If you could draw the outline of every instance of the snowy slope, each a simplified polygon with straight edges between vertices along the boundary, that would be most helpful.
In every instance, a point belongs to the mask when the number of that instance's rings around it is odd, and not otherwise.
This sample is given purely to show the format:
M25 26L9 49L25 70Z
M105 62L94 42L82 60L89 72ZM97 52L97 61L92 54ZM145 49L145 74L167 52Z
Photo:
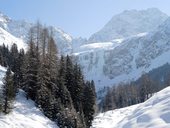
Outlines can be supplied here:
M138 34L139 33L148 32L153 30L166 20L168 16L159 10L155 8L149 8L151 9L143 10L139 10L141 11L135 10L127 10L117 15L113 16L113 18L99 31L95 33L89 38L89 42L101 42L110 41L114 39L121 38L123 38Z
M12 35L6 31L4 29L0 28L0 45L6 44L5 45L7 46L8 44L9 48L13 45L12 44L16 43L14 44L17 44L18 48L19 49L24 48L25 50L27 46L22 39L17 38Z
M58 128L55 123L50 120L42 114L42 113L39 109L35 107L34 102L31 100L27 100L25 96L25 93L21 90L20 89L18 96L17 94L16 100L14 104L14 108L11 113L10 113L7 115L0 114L0 127L3 128Z
M16 97L16 100L14 101L14 105L11 113L5 115L2 113L0 113L0 128L58 128L54 122L53 122L43 115L43 113L37 108L32 100L27 100L25 96L25 92L21 90L20 90ZM0 86L1 88L3 78L5 74L6 70L7 69L1 66L0 67Z
M102 113L95 117L94 121L93 122L93 128L169 128L170 126L170 87L168 87L157 93L152 97L148 100L143 103L136 105L124 108L106 112L107 113Z
M136 104L138 105L134 105L132 106L119 109L117 109L110 111L106 111L108 112L98 114L94 119L93 123L92 124L92 128L116 128L115 126L124 118L127 116L132 114L133 112L140 104ZM118 126L117 128L119 128Z
M128 116L119 123L118 124L116 127L125 128L144 128L148 127L155 128L166 128L170 127L170 97L170 87L168 87L163 90L159 92L152 97L148 100L140 105L135 111L133 111L132 115Z

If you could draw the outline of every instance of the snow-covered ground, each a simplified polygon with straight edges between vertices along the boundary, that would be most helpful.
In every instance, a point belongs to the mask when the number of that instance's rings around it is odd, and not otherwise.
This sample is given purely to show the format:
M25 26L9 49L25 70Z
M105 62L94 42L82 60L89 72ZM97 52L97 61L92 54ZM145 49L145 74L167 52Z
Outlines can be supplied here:
M168 87L157 93L152 97L148 100L143 103L136 105L124 108L106 112L107 113L102 113L95 117L94 121L93 122L93 128L169 128L170 126L170 87Z
M43 115L41 111L36 107L35 106L33 101L31 100L27 100L25 96L25 92L21 90L20 89L18 96L17 94L16 100L14 104L14 108L13 108L12 112L7 115L5 115L1 113L0 116L0 128L58 128L54 122L53 122Z
M132 113L139 105L139 104L135 105L132 106L119 109L111 110L113 111L108 111L104 113L101 113L95 117L94 122L93 120L92 128L116 128L115 126L117 125L119 121L120 121L124 118Z
M16 97L16 101L15 99L14 104L12 111L9 114L5 115L2 113L0 113L0 128L58 128L56 124L43 115L43 113L37 108L32 100L27 100L25 96L25 92L21 90L20 90ZM0 88L2 84L2 80L5 74L6 70L7 69L1 66L0 67Z

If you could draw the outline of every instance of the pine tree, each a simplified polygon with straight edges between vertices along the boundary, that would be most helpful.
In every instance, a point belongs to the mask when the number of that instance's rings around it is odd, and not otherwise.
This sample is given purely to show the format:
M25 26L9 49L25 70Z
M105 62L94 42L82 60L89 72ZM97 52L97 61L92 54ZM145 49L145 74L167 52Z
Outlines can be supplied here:
M50 84L52 90L50 91L54 91L55 89L59 90L58 89L57 85L58 86L56 82L57 80L58 66L57 59L58 61L57 52L57 48L55 44L55 42L52 36L52 33L49 38L48 44L47 47L47 53L46 57L48 68L50 74L49 75L50 81L49 85Z
M3 65L4 61L3 63L4 59L3 61L2 49L0 47L0 65Z
M73 103L71 95L69 91L68 90L66 82L67 82L66 77L66 61L64 57L65 56L61 56L60 61L58 75L58 80L57 80L58 82L59 92L55 94L61 99L61 104L63 105L62 109L63 107L63 112L61 113L65 113L61 116L63 116L64 120L61 121L64 121L64 126L77 128L78 127L83 127L82 124L81 120L80 120L79 116L76 111L73 105Z
M11 70L12 69L8 68L6 74L6 75L3 82L3 91L2 89L3 93L3 111L5 114L9 113L10 110L12 106L12 101L14 100L15 96L15 90L13 84L13 76L11 72Z
M73 94L74 90L73 91L74 83L74 79L73 68L73 64L69 56L67 54L66 61L66 70L65 81L66 79L65 84L66 86L71 95L72 100L73 98L74 92Z
M3 43L2 49L3 63L3 65L1 66L8 67L6 66L11 65L9 64L10 60L10 56L8 46L6 47Z
M19 88L20 84L22 80L21 67L23 64L24 50L22 49L21 48L20 53L18 52L17 45L15 44L13 44L10 51L11 51L10 56L11 54L11 62L12 62L10 66L12 71L14 72L14 85L16 92L18 91L17 88Z
M57 91L56 93L57 97L60 97L61 99L61 101L65 108L66 107L72 106L72 101L70 93L65 85L66 83L65 84L66 80L65 77L66 73L65 62L64 56L61 56L60 61L58 73L58 77L57 75L58 80L57 81L59 89L57 94Z
M72 95L73 103L76 110L77 111L82 112L82 100L83 90L83 86L84 82L81 70L79 66L77 65L79 64L75 64L74 67L74 86L71 87L73 88L72 91L73 89Z
M58 56L57 57L58 52L57 47L55 42L53 38L53 33L51 29L51 35L49 37L47 49L47 55L49 63L49 67L52 68L50 70L51 76L55 77L56 75L57 77L57 72L58 64L57 66Z
M44 113L48 117L53 120L57 122L58 126L62 127L75 128L79 128L86 127L84 116L83 98L84 88L84 81L82 73L80 67L76 64L75 66L69 56L67 56L66 59L61 55L60 63L58 63L58 59L57 48L54 41L53 36L52 29L49 35L49 28L43 28L40 24L31 29L30 34L29 49L24 57L24 65L21 69L22 74L18 76L24 77L23 78L22 86L27 93L27 96L34 100L36 104ZM92 87L92 92L94 95L94 87ZM87 117L91 120L89 116Z
M83 109L81 99L83 91L82 90L82 85L80 81L83 80L78 78L82 78L82 75L80 70L79 69L78 64L77 66L73 64L73 63L70 57L67 54L66 61L66 75L65 80L66 80L65 84L67 88L70 93L72 101L73 101L73 105L78 115L77 120L81 120L78 122L81 123L84 128L85 126L84 120L84 116Z
M16 72L16 71L18 67L16 66L18 66L18 62L16 61L18 61L18 57L19 53L18 52L18 48L16 44L15 43L11 46L10 53L10 61L9 66L10 66L12 71L15 72Z
M93 82L86 82L84 89L83 98L83 110L86 124L87 128L89 128L91 126L93 118L95 111L95 106L96 94L93 92L95 92L94 87L95 89L94 84Z
M29 49L26 55L26 59L27 59L25 64L25 68L24 83L23 82L24 86L23 84L25 90L27 93L27 97L29 97L33 100L35 100L37 92L37 82L38 78L37 78L39 66L39 61L37 56L35 44L34 44L31 39L29 46L30 44Z
M18 56L18 60L17 63L18 61L17 66L17 71L16 69L17 77L17 86L20 88L22 88L22 84L24 80L24 69L25 55L24 49L21 49Z
M143 102L150 97L148 96L151 95L152 95L152 89L153 91L152 87L152 83L153 84L151 80L147 74L143 74L141 77L141 80L139 88L140 92L139 91L140 97L140 101Z

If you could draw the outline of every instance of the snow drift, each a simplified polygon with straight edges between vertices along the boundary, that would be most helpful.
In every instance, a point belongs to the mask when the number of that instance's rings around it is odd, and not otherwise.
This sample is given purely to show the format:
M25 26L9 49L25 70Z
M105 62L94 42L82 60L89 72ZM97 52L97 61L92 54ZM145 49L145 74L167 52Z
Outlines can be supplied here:
M106 112L107 113L102 113L95 117L94 121L93 122L93 128L149 128L169 128L170 126L170 87L168 87L157 93L152 97L143 103L136 105L124 108Z

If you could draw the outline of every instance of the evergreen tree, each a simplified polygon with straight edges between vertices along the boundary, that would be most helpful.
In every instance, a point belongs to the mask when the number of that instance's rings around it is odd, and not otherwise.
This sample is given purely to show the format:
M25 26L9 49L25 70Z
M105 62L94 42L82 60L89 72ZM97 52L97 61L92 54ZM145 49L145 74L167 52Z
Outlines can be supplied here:
M66 70L65 81L66 79L65 84L66 86L71 95L72 100L73 98L74 92L73 94L74 90L73 91L74 87L73 89L74 85L74 79L73 68L73 64L69 56L67 54L66 61Z
M66 73L65 62L64 56L61 56L60 61L58 73L58 77L57 75L58 80L57 81L59 89L57 94L57 92L54 94L58 95L56 96L61 98L61 100L62 104L66 107L72 106L72 101L70 93L65 85L66 83L65 84L66 80L65 77Z
M7 114L7 112L8 114L12 106L12 101L14 100L15 96L15 90L13 84L13 76L11 72L11 70L12 69L8 68L6 74L6 75L3 82L3 90L2 88L3 94L3 112Z
M57 81L58 64L57 61L58 60L57 53L57 48L55 44L55 42L52 36L52 33L49 38L48 44L47 47L47 54L46 56L48 57L46 57L48 69L49 71L49 75L50 83L49 83L51 87L52 90L50 91L53 91L57 89L58 91L58 89L57 85L58 86L56 81Z
M86 82L84 89L83 102L83 111L84 113L85 121L87 128L89 128L91 125L92 124L93 116L95 112L95 106L96 94L93 92L95 92L94 87L95 89L94 84L93 82Z
M10 56L8 46L6 47L3 43L2 49L3 63L2 67L3 66L6 67L11 64L8 63L10 62L9 59L10 61Z
M3 59L2 48L0 46L0 65L3 65L4 61Z
M21 49L18 56L18 60L17 63L18 61L17 65L17 69L15 73L16 75L17 73L16 77L17 75L17 80L16 85L21 88L22 88L22 84L24 80L24 69L25 55L24 49Z
M90 122L85 120L84 107L83 108L84 81L82 73L80 67L76 64L75 66L69 56L67 56L66 59L61 55L60 64L58 60L57 48L54 41L53 36L52 29L50 35L48 28L44 28L40 25L37 25L30 30L29 49L25 55L23 60L24 66L21 66L17 72L19 77L21 77L22 81L22 86L25 90L27 92L27 96L34 100L39 108L43 111L46 116L52 120L56 121L59 127L78 128L87 127L85 126L90 126L91 122L92 117L86 113L86 117ZM95 97L94 85L94 81L92 85L90 82L91 91L91 92ZM92 110L89 114L93 114ZM88 102L86 99L86 105ZM90 101L90 102L92 105L92 101ZM19 68L14 68L17 69ZM20 72L21 69L21 74Z
M37 79L38 81L37 75L38 77L39 62L37 56L35 44L34 44L31 39L29 46L30 44L29 49L26 55L26 60L27 58L25 65L26 66L25 69L24 81L23 85L24 83L24 88L27 93L27 97L29 97L33 100L35 100L37 92Z
M77 111L82 112L82 100L83 90L83 86L84 82L81 70L79 66L77 65L79 64L75 64L74 67L74 82L72 88L73 91L71 92L72 94L73 103L76 110Z
M9 66L10 66L12 71L15 72L16 72L16 71L18 67L18 57L19 53L18 52L18 48L16 44L15 43L11 46L10 53L10 60L9 58L10 61Z
M78 115L77 119L80 120L79 124L81 121L82 126L85 127L84 115L83 111L82 100L83 88L82 90L83 86L82 88L83 84L82 86L83 81L82 80L82 76L80 68L79 69L78 65L74 65L70 57L67 54L66 61L66 75L65 80L66 80L65 84L67 88L70 93L72 101L73 101L73 105Z

